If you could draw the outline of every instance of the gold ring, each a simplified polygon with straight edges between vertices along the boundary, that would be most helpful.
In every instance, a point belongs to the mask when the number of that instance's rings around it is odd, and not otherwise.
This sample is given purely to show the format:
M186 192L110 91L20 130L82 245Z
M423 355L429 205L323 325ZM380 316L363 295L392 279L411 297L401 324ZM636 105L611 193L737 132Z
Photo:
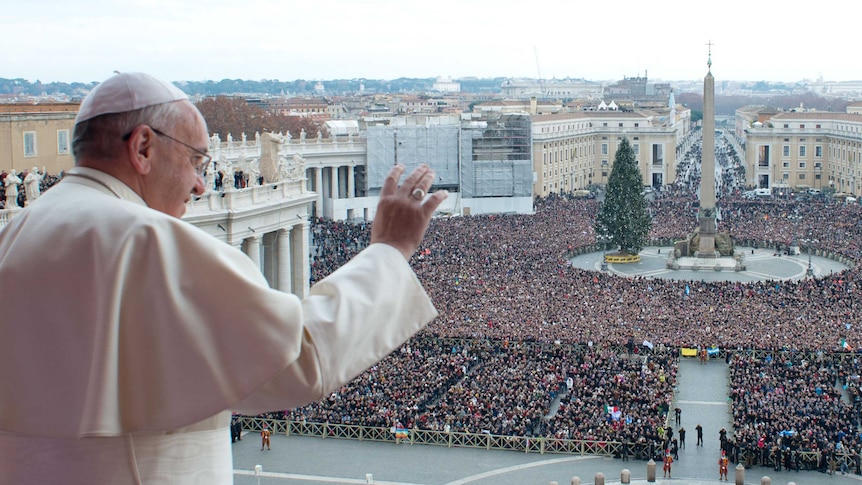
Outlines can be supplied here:
M411 195L414 199L422 201L421 200L425 199L426 193L423 189L419 188L415 188Z

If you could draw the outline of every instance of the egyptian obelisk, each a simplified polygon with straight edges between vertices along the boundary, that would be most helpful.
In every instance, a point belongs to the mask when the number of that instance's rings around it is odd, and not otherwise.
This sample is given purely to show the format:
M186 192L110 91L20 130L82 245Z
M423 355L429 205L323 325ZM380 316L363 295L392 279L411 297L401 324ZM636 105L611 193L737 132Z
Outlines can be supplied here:
M699 258L717 258L718 254L715 247L716 225L715 167L715 116L714 93L714 80L711 70L711 41L709 45L708 72L704 79L701 168L699 224L699 243L696 255Z

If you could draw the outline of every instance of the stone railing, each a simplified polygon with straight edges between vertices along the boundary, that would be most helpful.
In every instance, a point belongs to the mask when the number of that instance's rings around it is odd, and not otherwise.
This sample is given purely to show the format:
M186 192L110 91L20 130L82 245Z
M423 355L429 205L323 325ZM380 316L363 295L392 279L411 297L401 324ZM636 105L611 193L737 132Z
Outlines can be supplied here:
M259 186L253 186L240 189L230 189L222 191L211 190L199 197L193 198L187 205L188 215L229 210L234 210L254 206L280 202L284 200L298 197L306 192L304 188L306 180L303 178L270 183Z

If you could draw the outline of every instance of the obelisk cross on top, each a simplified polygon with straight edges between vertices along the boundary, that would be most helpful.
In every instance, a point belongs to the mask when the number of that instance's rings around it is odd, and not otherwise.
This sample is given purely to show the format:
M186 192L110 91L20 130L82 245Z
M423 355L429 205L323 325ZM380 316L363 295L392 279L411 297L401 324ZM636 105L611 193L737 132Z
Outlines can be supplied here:
M708 60L707 64L708 68L708 71L711 71L711 67L712 63L711 58L711 46L714 45L711 41L711 40L706 44L708 47Z

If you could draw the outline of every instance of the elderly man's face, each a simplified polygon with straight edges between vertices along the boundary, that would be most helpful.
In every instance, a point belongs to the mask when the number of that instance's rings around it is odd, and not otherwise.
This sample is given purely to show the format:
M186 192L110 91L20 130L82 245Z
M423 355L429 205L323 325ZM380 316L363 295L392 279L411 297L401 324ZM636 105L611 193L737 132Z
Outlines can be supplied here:
M189 148L186 144L200 151L206 151L209 141L205 122L196 108L190 102L183 102L183 109L187 111L187 116L166 136L156 136L157 149L159 156L151 174L151 179L144 197L148 205L152 208L179 218L185 213L186 205L193 195L202 195L205 190L203 178L197 173L195 167L201 163L201 157L198 151ZM152 127L161 130L163 127Z

